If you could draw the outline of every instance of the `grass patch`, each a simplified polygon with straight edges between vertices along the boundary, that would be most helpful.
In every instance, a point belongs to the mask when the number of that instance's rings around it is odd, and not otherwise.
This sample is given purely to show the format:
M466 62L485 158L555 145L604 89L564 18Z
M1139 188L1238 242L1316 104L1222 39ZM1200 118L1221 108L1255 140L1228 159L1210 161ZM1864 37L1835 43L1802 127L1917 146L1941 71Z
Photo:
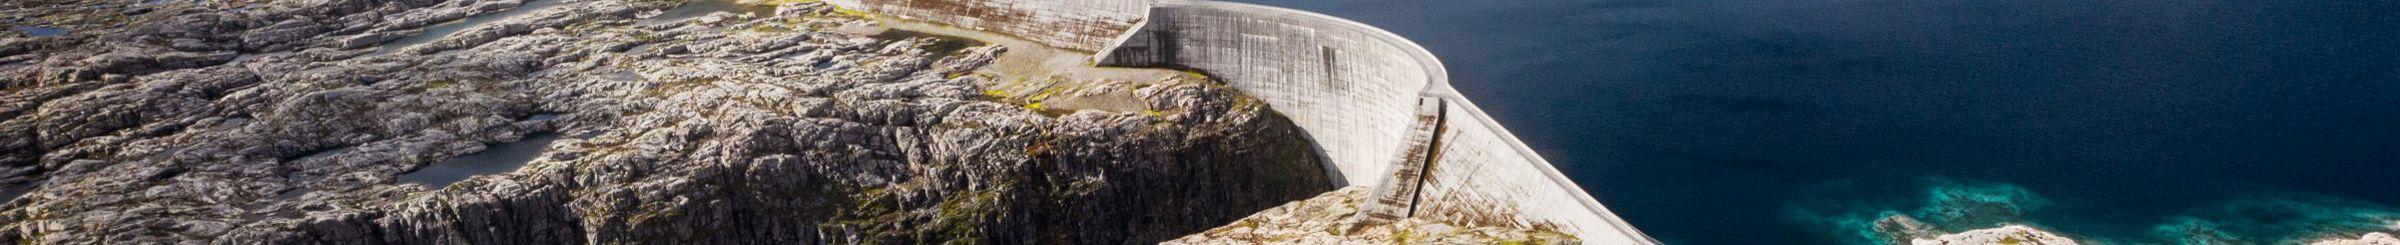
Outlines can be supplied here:
M758 1L745 0L737 2L748 4L761 5L780 5L798 3L812 3L821 2L821 0L760 0Z
M832 11L836 15L849 16L865 18L871 18L876 17L876 13L868 11L852 9L844 7L835 6Z
M782 33L794 31L790 28L770 25L757 25L750 28L750 31L756 32L767 33Z
M1207 74L1192 70L1179 70L1187 76L1205 81L1211 79Z

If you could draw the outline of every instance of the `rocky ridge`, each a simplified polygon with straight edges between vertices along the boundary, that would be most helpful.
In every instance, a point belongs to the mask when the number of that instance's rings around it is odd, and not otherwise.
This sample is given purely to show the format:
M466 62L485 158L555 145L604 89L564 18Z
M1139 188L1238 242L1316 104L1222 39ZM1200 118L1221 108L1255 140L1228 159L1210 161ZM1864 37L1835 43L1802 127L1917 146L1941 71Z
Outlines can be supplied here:
M1001 79L976 73L1005 47L948 48L936 37L881 38L835 30L874 23L818 3L799 1L758 6L772 11L723 12L651 26L635 23L688 3L656 0L565 0L557 6L473 26L426 43L387 47L432 25L516 9L531 1L407 0L308 0L304 1L99 2L21 1L7 3L7 18L75 29L70 35L34 37L11 33L0 46L0 182L23 194L0 205L0 243L204 243L231 244L352 243L919 243L962 240L1001 243L1137 243L1170 239L1330 189L1314 154L1289 122L1230 89L1196 76L1118 88L1135 96L1144 112L1041 111L1020 99L986 92ZM523 168L437 187L397 183L397 175L540 133L568 134Z

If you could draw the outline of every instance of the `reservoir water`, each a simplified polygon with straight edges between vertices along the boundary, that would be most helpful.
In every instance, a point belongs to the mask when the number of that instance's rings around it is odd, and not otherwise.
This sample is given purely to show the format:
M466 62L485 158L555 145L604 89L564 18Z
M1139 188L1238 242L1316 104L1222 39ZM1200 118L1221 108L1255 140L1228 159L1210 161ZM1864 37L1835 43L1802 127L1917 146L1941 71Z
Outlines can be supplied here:
M2242 244L2277 243L2400 229L2400 108L2400 2L2381 0L2271 1L2101 1L2079 0L1943 1L1838 0L1820 1L1730 0L1684 1L1358 1L1240 0L1325 13L1384 27L1427 46L1448 64L1454 85L1629 222L1669 244L1852 244L1873 242L1872 221L1887 215L1908 215L1952 232L2023 223L2086 241L2151 244L2195 243L2212 238Z

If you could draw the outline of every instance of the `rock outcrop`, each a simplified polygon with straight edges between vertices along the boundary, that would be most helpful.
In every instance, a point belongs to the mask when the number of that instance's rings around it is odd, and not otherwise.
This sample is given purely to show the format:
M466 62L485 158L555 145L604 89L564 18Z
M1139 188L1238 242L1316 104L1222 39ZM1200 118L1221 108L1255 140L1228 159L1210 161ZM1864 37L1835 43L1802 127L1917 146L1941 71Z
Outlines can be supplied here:
M2355 239L2331 239L2313 242L2312 245L2400 245L2400 238L2396 238L2390 234L2378 232L2363 235L2359 238Z
M1908 215L1889 212L1873 222L1871 227L1872 233L1878 235L1874 240L1862 241L1877 244L1910 244L1929 245L1952 244L2078 244L2069 238L2023 225L2009 225L1952 233L1946 232L1941 227L1921 221Z
M1218 228L1166 242L1168 244L1574 244L1580 242L1573 236L1549 229L1534 228L1484 227L1439 222L1418 218L1408 218L1380 224L1359 222L1355 215L1369 198L1367 187L1349 187L1308 199L1273 208Z
M1975 230L1945 235L1927 239L1915 239L1910 244L1925 245L1972 244L2028 244L2065 245L2078 244L2075 240L2022 225L2010 225L2001 227Z
M1105 89L1125 89L1145 111L1047 111L987 92L998 78L975 75L1005 47L941 47L938 37L887 38L844 30L875 24L815 2L790 0L771 11L721 12L687 20L659 20L662 11L688 5L676 0L564 0L552 8L528 9L532 1L410 0L314 0L308 1L10 2L6 17L77 29L66 36L0 38L0 182L23 194L0 205L0 243L193 243L244 244L343 243L456 244L659 243L925 243L960 240L1006 243L1143 243L1175 238L1330 189L1319 160L1289 121L1222 85L1194 76ZM435 163L543 133L569 134L523 168L438 187L401 183L395 177ZM531 11L416 43L399 42L445 22L507 11Z

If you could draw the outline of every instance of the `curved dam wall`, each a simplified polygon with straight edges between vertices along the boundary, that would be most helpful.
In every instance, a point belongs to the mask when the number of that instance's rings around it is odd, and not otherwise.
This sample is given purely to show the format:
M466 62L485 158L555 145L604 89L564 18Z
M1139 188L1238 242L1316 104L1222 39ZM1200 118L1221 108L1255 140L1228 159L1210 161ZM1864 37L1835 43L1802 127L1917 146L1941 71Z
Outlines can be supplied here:
M1053 0L1034 5L1027 0L974 1L968 0L831 0L846 7L863 8L907 18L942 22L1029 37L1055 46L1096 51L1096 64L1104 66L1181 68L1200 71L1263 101L1298 125L1329 161L1328 170L1339 174L1340 186L1373 186L1373 200L1361 209L1360 220L1374 222L1409 217L1483 225L1550 228L1570 233L1591 244L1657 244L1613 214L1491 118L1453 90L1442 63L1422 47L1393 33L1344 19L1302 11L1240 3L1170 0ZM1089 25L1091 19L1123 15L1143 16L1121 26L1110 24ZM992 13L1020 13L1047 17L994 19L974 16ZM1073 38L1037 38L1070 31ZM1118 8L1126 3L1146 7L1132 9ZM954 1L966 4L930 4ZM1090 6L1110 6L1100 11Z
M1145 24L1100 58L1099 64L1109 66L1186 68L1199 70L1271 105L1274 110L1292 119L1318 145L1347 185L1374 185L1386 177L1406 144L1402 144L1418 113L1417 99L1429 86L1446 84L1446 74L1438 61L1415 45L1388 33L1320 15L1256 13L1261 6L1215 2L1165 2L1153 8Z

